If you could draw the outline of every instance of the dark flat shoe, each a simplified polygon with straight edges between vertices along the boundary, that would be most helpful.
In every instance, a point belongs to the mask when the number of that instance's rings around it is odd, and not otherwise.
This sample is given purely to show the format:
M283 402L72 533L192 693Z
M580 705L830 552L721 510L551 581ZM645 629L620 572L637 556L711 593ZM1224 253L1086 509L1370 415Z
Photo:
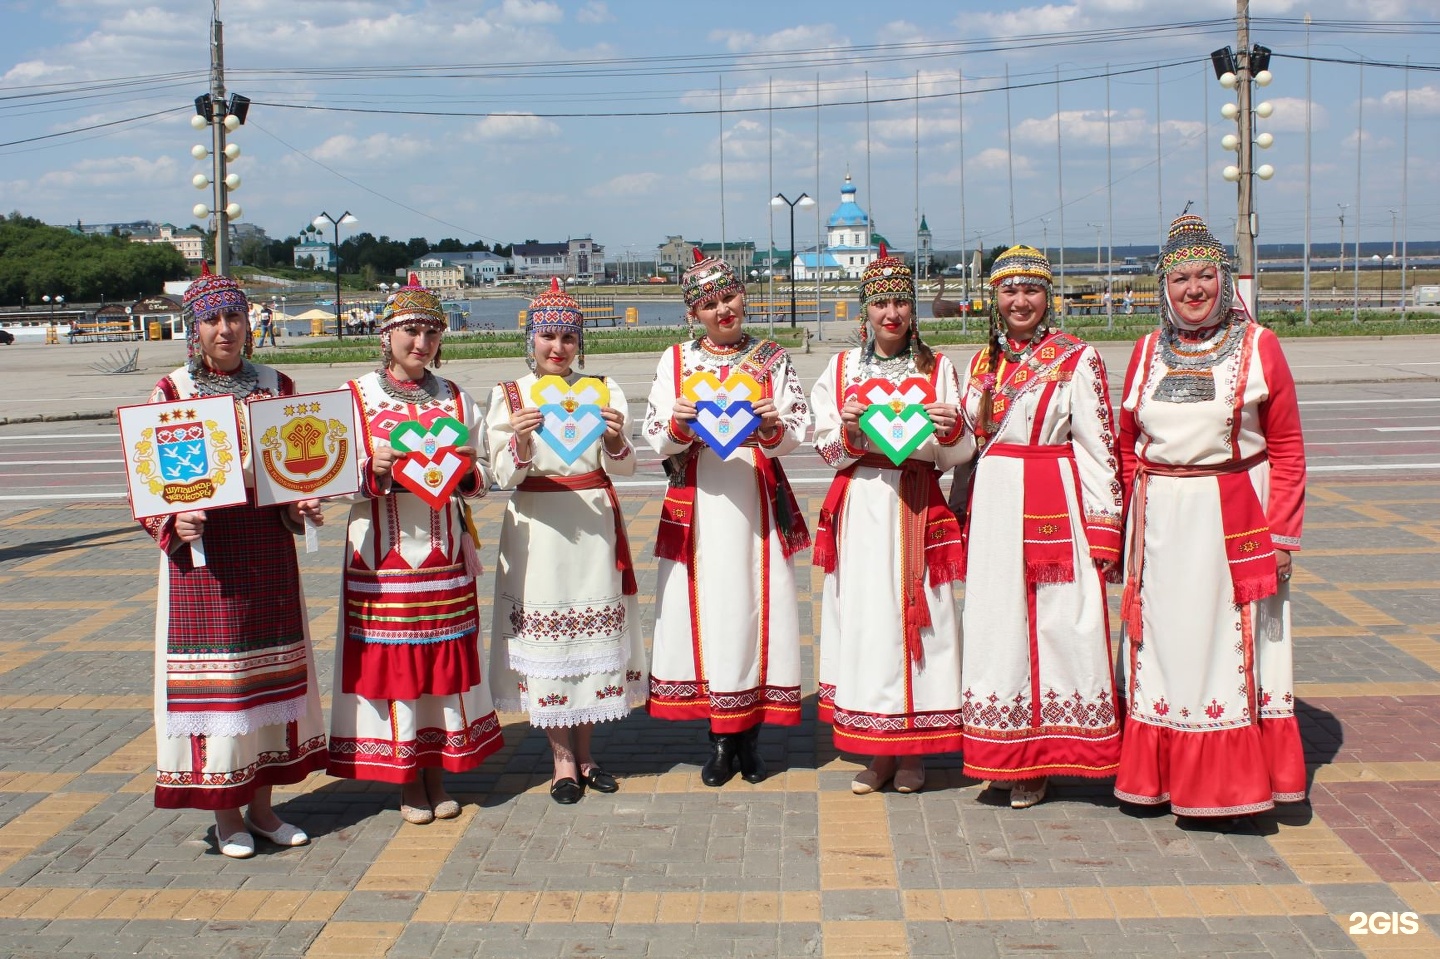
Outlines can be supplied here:
M583 787L575 779L566 777L552 783L550 790L550 795L555 802L561 804L575 804L580 800L583 794Z
M616 793L619 787L616 777L597 766L593 766L589 772L583 774L585 784L590 788L602 793Z

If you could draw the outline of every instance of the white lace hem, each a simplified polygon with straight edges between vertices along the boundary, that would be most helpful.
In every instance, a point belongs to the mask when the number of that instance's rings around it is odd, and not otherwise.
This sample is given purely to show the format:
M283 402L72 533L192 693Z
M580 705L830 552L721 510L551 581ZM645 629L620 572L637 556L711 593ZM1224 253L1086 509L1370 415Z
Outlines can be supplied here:
M564 679L589 675L622 672L626 667L628 652L622 643L620 649L599 652L586 656L567 656L560 660L538 660L516 652L512 643L508 658L510 668L521 675L544 679Z
M302 693L291 699L267 704L238 712L191 712L166 714L165 731L167 736L173 738L200 736L232 738L247 735L261 728L299 721L306 713L306 695Z

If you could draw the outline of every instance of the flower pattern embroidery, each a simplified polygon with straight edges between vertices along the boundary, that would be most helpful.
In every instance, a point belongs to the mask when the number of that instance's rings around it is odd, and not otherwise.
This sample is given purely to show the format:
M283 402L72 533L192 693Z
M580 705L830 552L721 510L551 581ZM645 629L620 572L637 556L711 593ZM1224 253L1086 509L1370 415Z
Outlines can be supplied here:
M537 699L537 705L541 707L550 707L567 705L569 701L569 697L565 695L557 693L551 693Z
M624 691L622 687L616 685L610 684L594 691L596 698L601 700L617 696L622 695Z

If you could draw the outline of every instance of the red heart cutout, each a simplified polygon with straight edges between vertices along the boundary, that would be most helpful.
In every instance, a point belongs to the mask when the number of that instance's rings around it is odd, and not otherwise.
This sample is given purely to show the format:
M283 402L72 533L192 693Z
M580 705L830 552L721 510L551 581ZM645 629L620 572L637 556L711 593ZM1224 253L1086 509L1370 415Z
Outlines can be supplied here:
M898 403L900 407L911 405L923 405L935 402L936 396L933 387L927 377L911 376L897 384L881 377L873 377L853 386L846 390L846 396L856 396L867 406L880 404L891 405Z

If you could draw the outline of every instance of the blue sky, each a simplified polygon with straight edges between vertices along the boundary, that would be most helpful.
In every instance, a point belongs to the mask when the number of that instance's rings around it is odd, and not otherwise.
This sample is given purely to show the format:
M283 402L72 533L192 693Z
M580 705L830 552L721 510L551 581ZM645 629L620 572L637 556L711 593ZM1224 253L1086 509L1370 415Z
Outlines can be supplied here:
M941 249L1010 241L1012 213L1018 240L1055 246L1061 232L1054 76L1058 67L1065 239L1070 247L1094 246L1097 231L1117 245L1149 243L1188 200L1209 213L1218 234L1231 235L1236 188L1222 180L1225 99L1207 64L1209 50L1234 42L1234 0L1061 0L1042 4L917 0L908 4L492 0L221 0L228 88L256 101L239 133L242 216L277 236L293 234L322 210L355 212L354 231L508 242L590 234L614 256L649 253L671 233L695 240L768 242L772 192L817 194L827 216L848 170L879 228L903 248L912 248L918 201ZM154 220L187 224L200 194L188 181L209 166L191 159L190 100L207 89L209 0L0 0L0 206L52 222ZM1273 117L1261 124L1277 141L1258 158L1276 165L1276 178L1257 185L1262 242L1300 241L1304 232L1306 83L1304 13L1312 15L1311 55L1345 61L1312 64L1313 239L1335 242L1343 203L1352 243L1358 206L1365 241L1388 241L1400 204L1405 70L1367 66L1361 106L1359 58L1402 64L1409 57L1408 235L1440 238L1440 5L1430 0L1253 0L1254 40L1274 49ZM814 216L800 215L796 242L814 242ZM788 217L774 217L776 245L788 245ZM1106 65L1111 73L1107 177Z

